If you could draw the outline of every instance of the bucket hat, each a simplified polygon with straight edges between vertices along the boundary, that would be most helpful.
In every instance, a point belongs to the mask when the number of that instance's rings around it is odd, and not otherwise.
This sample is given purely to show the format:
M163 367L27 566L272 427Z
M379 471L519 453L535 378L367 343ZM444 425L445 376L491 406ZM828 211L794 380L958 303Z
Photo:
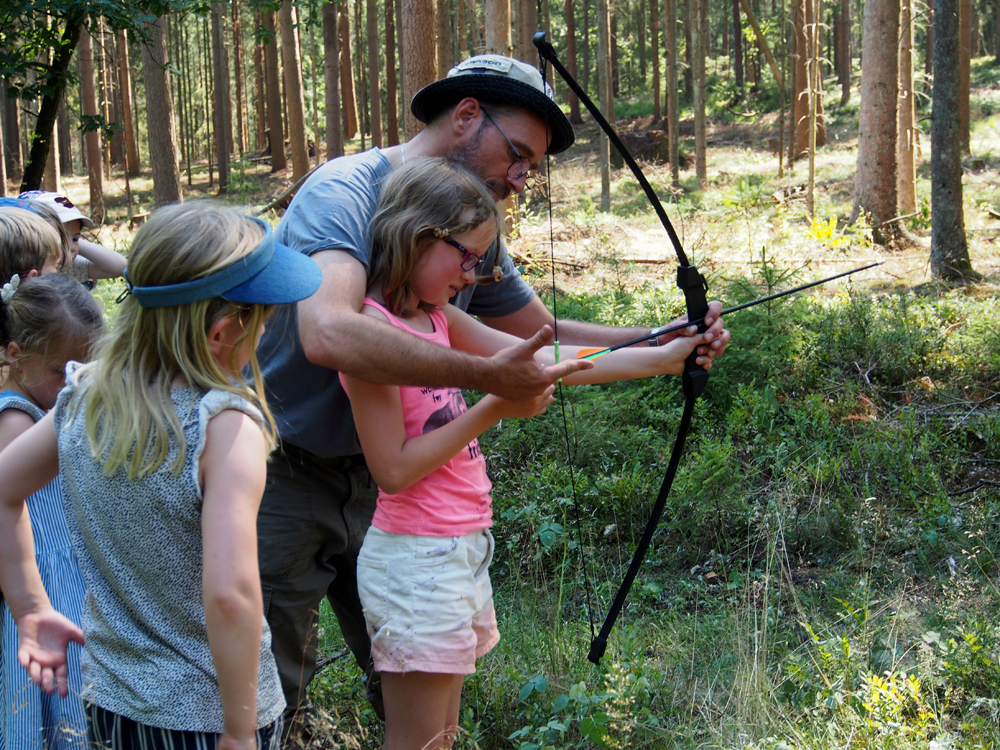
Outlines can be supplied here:
M501 55L480 55L468 59L451 69L445 78L423 87L412 99L411 112L420 122L429 123L446 108L455 104L465 97L472 97L489 102L499 102L519 106L542 117L549 125L551 136L548 153L556 154L566 150L573 144L575 137L572 125L555 101L553 90L543 79L539 71L530 65Z

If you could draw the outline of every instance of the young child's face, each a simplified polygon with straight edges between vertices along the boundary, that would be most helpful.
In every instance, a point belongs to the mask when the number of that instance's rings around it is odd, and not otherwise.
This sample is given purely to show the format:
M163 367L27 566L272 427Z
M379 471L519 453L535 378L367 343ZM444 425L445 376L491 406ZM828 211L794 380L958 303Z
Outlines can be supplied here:
M86 347L74 347L72 350L55 354L38 353L14 364L11 375L23 393L38 406L47 411L54 406L58 395L65 385L65 364L70 361L87 361L88 355ZM20 353L16 348L13 353L8 347L8 357ZM7 346L17 347L16 342Z
M69 238L69 247L70 253L69 262L72 263L78 255L79 249L79 241L82 230L82 221L78 219L63 223L64 227Z
M476 268L466 271L461 268L465 255L463 251L444 239L435 239L427 248L415 267L410 282L416 298L413 302L414 311L419 301L443 308L454 295L476 281ZM493 219L489 219L471 230L446 238L464 247L472 256L483 257L497 237L497 226ZM470 208L463 221L470 221L475 213Z

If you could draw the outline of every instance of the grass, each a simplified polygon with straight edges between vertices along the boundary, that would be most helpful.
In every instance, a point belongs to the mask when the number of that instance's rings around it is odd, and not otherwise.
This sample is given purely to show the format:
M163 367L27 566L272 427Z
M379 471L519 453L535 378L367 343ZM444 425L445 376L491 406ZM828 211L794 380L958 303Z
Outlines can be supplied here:
M978 106L965 178L966 221L973 265L986 279L973 286L946 286L930 280L927 250L888 253L871 243L869 229L845 226L852 202L857 101L830 120L830 144L817 155L817 217L810 220L800 199L775 201L774 194L804 181L804 165L779 177L766 143L776 125L772 114L735 125L713 120L707 191L695 192L689 172L676 193L662 164L647 167L688 252L711 280L712 296L732 304L884 257L884 267L737 315L728 322L734 337L699 404L685 456L654 542L599 668L587 663L591 616L599 625L625 569L663 475L682 401L676 377L566 390L571 462L562 436L560 408L534 420L506 420L481 438L492 478L498 552L492 571L502 641L466 682L458 746L465 748L720 748L750 750L861 748L967 749L1000 747L1000 568L1000 302L1000 226L986 211L1000 209L999 117ZM601 214L592 127L583 127L576 147L557 159L552 180L558 314L612 324L654 324L681 312L669 244L627 172L615 173L611 214ZM325 603L320 646L332 658L311 687L312 698L329 716L321 745L379 748L382 728L364 699L360 679ZM547 304L552 305L547 205L534 198L520 217L510 250ZM284 176L245 178L243 203L262 204ZM974 101L995 99L996 69L976 64ZM917 191L924 205L930 199L926 139ZM910 220L913 231L929 236L927 212ZM120 227L106 235L126 246L128 233ZM101 284L107 300L118 287Z

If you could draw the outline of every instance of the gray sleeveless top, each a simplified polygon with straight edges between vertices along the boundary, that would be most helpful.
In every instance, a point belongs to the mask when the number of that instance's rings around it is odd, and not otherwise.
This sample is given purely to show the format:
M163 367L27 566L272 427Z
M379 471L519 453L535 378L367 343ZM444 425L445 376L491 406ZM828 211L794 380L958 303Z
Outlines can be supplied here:
M155 473L130 481L124 468L107 477L91 455L84 422L86 388L79 384L79 365L71 362L67 369L67 383L54 408L66 516L87 589L83 626L86 642L82 664L85 697L102 708L147 725L177 730L222 733L224 718L216 674L208 643L202 584L202 496L198 476L209 418L226 409L237 409L260 421L260 412L241 397L215 389L206 393L190 388L172 390L171 396L184 431L187 451L181 474L175 475L171 468L178 453L177 443L172 444L166 460ZM268 725L282 713L285 703L271 649L271 635L262 611L263 634L260 649L257 704L258 726Z

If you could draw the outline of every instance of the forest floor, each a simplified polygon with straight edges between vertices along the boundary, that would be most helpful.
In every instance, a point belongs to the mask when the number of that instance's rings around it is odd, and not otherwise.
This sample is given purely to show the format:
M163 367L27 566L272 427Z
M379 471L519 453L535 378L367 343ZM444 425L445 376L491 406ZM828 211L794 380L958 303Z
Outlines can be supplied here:
M497 554L492 571L502 641L466 682L457 746L464 748L725 748L755 750L890 748L940 750L1000 747L1000 353L1000 71L983 63L974 72L972 153L964 159L965 217L972 265L985 279L972 285L934 282L929 272L929 134L923 131L917 190L921 208L904 222L926 245L892 253L874 244L864 220L849 228L857 149L857 102L827 108L828 144L817 152L815 218L808 217L800 189L808 170L803 161L781 176L768 143L777 127L773 116L719 118L710 125L707 190L699 190L691 170L682 171L680 191L672 191L666 166L643 165L693 261L709 277L710 294L728 305L882 259L886 265L728 319L734 340L713 372L657 537L599 669L586 663L590 613L599 625L656 494L682 401L675 378L566 390L573 462L567 462L558 407L536 420L506 420L481 438L494 484ZM561 315L614 324L652 325L674 317L684 306L675 288L671 245L628 170L613 172L611 212L601 212L595 126L585 124L574 147L552 161L552 225L543 191L529 197L512 224L510 247L518 266L548 304L552 303L551 258ZM376 749L382 734L328 607L323 606L320 645L323 665L310 691L320 715L317 746ZM250 162L234 165L230 201L253 210L290 186L290 177ZM105 182L109 222L97 234L102 243L125 252L130 241L122 176ZM186 198L213 195L205 163L183 178ZM86 179L71 176L63 188L85 212L89 209ZM136 207L151 204L148 176L130 182ZM98 289L106 305L117 293L119 282L102 282ZM619 125L639 131L651 125L649 115Z

